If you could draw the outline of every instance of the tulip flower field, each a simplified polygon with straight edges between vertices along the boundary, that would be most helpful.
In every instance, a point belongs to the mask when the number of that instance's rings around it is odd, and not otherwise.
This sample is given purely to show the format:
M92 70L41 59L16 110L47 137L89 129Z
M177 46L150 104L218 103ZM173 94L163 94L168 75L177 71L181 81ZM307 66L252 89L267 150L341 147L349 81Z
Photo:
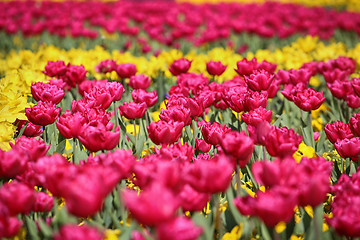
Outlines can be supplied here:
M360 239L360 50L360 2L355 0L217 1L124 1L11 1L0 1L0 239L71 240L213 240L263 239L268 240L302 239L319 240Z

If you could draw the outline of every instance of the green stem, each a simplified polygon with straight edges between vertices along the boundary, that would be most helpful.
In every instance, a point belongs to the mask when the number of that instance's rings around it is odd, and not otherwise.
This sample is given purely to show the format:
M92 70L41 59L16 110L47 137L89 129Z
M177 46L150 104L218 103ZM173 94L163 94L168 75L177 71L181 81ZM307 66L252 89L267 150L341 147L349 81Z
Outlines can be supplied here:
M76 149L75 151L76 147L76 140L77 139L73 138L73 154L72 158L74 165L75 163L75 155Z
M263 159L265 162L266 158L266 147L264 146L262 146Z
M136 120L135 118L133 123L134 127L134 134L135 148L136 149L137 142L137 138L136 125Z
M47 143L47 133L46 128L47 130L46 126L43 126L43 139L45 143L46 145Z
M116 106L116 102L114 100L113 105L113 106L115 114L115 127L119 126L119 122L118 113Z
M238 126L238 131L241 132L241 127L240 114L241 113L237 112Z
M310 131L310 137L311 143L311 147L315 149L315 142L313 133L312 118L312 114L311 110L308 114L308 124Z
M237 164L236 172L235 174L236 186L237 184L236 191L236 195L239 196L241 195L241 184L240 173L241 171L239 165Z

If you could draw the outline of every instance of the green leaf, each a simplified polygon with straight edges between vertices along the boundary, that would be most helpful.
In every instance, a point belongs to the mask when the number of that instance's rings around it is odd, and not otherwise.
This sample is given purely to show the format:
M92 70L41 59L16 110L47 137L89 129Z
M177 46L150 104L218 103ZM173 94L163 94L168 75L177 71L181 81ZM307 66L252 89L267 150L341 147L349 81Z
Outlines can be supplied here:
M214 239L214 235L215 227L213 222L212 222L210 217L205 217L202 213L196 212L192 217L193 222L197 225L203 228L203 233L200 237L199 239L208 240Z
M18 138L22 136L29 122L30 121L26 121L25 125L21 128L16 138Z
M233 218L234 218L237 224L243 221L243 217L239 212L233 202L234 198L234 193L232 185L227 189L227 190L225 194L228 201L228 206Z
M66 146L66 139L62 140L61 143L60 141L56 147L55 152L60 153L58 154L63 154Z
M272 238L267 227L266 226L263 222L261 222L261 226L260 226L263 239L266 240L272 240Z
M41 232L44 236L44 237L48 238L52 237L53 233L52 229L41 219L39 219L38 222Z
M40 240L40 237L38 235L38 230L36 224L29 216L25 216L25 219L27 227L28 232L31 238L32 239L36 240Z

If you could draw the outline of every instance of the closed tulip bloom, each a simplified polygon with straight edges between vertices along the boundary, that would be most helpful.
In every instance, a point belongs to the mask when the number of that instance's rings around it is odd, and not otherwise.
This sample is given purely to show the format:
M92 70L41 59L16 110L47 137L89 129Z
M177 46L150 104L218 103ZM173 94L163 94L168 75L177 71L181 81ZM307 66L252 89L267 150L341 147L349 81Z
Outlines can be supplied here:
M318 92L312 88L308 88L301 92L297 92L295 96L293 98L294 103L301 109L304 111L309 111L318 109L325 100L325 97L323 97L323 92Z
M308 205L315 207L318 205L323 203L326 199L326 195L330 190L330 183L329 179L331 175L332 167L332 162L330 162L321 157L315 158L311 158L303 157L300 163L302 170L301 172L303 176L299 182L299 187L297 188L299 192L299 205L304 207Z
M141 103L145 102L145 103L148 109L149 108L153 106L157 103L158 99L158 96L156 90L155 90L151 92L147 92L146 90L140 89L135 89L131 94L133 99L135 103Z
M168 122L160 120L161 121L156 122L152 122L147 128L149 134L149 138L156 144L158 145L163 144L170 144L176 142L180 136L182 132L183 126L184 128L184 123L180 122Z
M296 84L298 85L287 84L285 85L283 90L281 92L285 98L289 100L289 101L293 101L293 97L299 92L305 91L306 87L304 84L300 83Z
M248 77L249 76L245 76L244 78L248 86L251 90L256 91L267 90L270 86L275 76L270 74L266 71L262 70L258 71L256 70Z
M25 113L28 119L34 124L44 126L54 123L56 121L61 110L60 107L56 107L55 103L49 102L45 102L39 101L37 105L36 105L31 108L25 108Z
M240 198L240 197L234 199L234 203L242 215L257 216L264 222L266 226L273 227L280 222L288 223L294 215L294 208L297 204L297 195L292 193L295 191L291 188L282 187L272 189L265 192L258 191L255 198L248 196ZM280 208L277 206L283 206Z
M360 97L360 78L353 78L351 82L353 88L356 94Z
M212 125L210 122L202 122L200 125L202 134L205 141L209 144L216 145L220 144L221 139L223 138L224 134L231 131L231 129L227 127L226 128L226 124L222 125L220 123L216 122L215 121Z
M135 191L127 189L122 193L122 197L124 201L125 205L129 210L133 217L141 224L149 226L155 226L170 220L174 218L177 210L179 206L179 200L175 196L172 191L158 183L154 183L148 188L147 188L139 194Z
M167 222L161 224L156 227L156 231L157 239L162 240L170 240L168 239L177 240L196 240L202 234L203 230L202 228L195 225L193 223L191 219L187 217L183 216L179 216L179 217L173 219Z
M11 238L16 236L20 229L22 225L22 223L18 218L14 216L15 217L10 216L9 211L9 210L5 204L0 201L0 230L1 228L0 234L0 238Z
M293 69L290 69L289 72L289 83L295 85L299 83L303 84L303 85L307 86L312 75L311 71L310 71L306 69L301 69L297 70Z
M45 71L43 71L44 74L50 77L55 77L59 78L65 74L67 70L67 65L62 61L57 61L55 62L49 61L45 67Z
M106 82L105 86L108 90L112 98L112 101L119 101L122 97L123 94L125 90L122 84L118 82Z
M256 69L257 69L258 65L256 58L253 58L253 59L249 61L245 58L240 61L237 62L237 69L234 70L241 76L250 76L251 73Z
M100 124L95 127L95 126L88 125L84 125L79 136L78 137L81 142L87 149L88 150L92 152L96 152L100 150L111 150L116 147L116 145L119 143L120 137L119 125L115 130L115 132L109 131L106 128L103 124Z
M16 139L15 141L15 145L11 144L13 149L15 150L24 152L27 156L29 161L31 161L35 162L40 158L46 155L46 154L50 147L50 145L46 145L44 141L42 139L30 138L25 136L21 136L21 137Z
M336 59L328 61L331 63L331 64L333 68L338 68L344 71L347 70L351 72L349 73L354 73L356 68L356 62L354 59L347 57L346 57L341 56Z
M65 175L65 177L60 181L64 181L60 184L58 181L58 185L62 185L62 188L60 188L60 196L64 198L66 203L66 207L69 212L70 213L78 217L86 218L87 217L92 216L101 209L104 199L109 192L109 186L105 183L106 177L104 173L106 169L99 166L81 166L75 168L72 174ZM111 178L109 174L108 178Z
M360 237L360 226L359 222L360 218L360 209L357 207L360 202L359 191L360 187L359 182L360 178L359 172L355 172L357 173L353 173L351 177L346 174L342 174L336 184L335 183L331 190L336 196L331 204L332 211L333 215L332 218L326 218L326 220L330 226L334 228L338 234L356 238L356 237Z
M177 85L181 86L181 87L190 89L193 95L197 95L199 91L200 91L209 84L209 79L201 73L202 74L190 73L184 73L182 74L177 76Z
M234 164L232 159L223 154L221 155L216 155L212 158L207 160L197 160L192 164L188 165L185 171L184 177L186 182L197 191L212 194L226 191L230 183L232 178L232 174L234 170Z
M206 68L208 73L213 76L219 76L223 74L227 67L220 62L222 61L212 61L212 60L206 63Z
M136 162L136 159L132 154L131 150L116 149L114 152L108 152L105 154L100 154L93 157L90 155L87 161L87 163L109 167L115 168L117 172L120 173L121 177L124 178L128 177L132 171L134 166Z
M176 60L170 65L169 70L174 76L177 76L184 73L187 73L191 66L192 61L190 61L184 58L183 58Z
M358 96L353 92L351 93L349 93L346 97L346 99L345 99L348 106L349 107L355 109L360 108L360 97Z
M31 88L31 92L33 96L33 98L37 101L43 101L43 102L47 101L51 102L55 104L59 104L63 98L65 94L64 90L57 86L50 83L46 83L38 82L36 83L32 83Z
M339 139L353 138L354 136L348 123L344 123L340 121L337 121L337 122L330 124L326 124L324 129L327 137L332 144L333 142L333 144Z
M101 73L108 73L116 70L116 61L108 59L102 61L97 65L95 67L95 71Z
M190 116L190 109L180 105L174 105L176 106L169 107L166 109L161 109L161 112L159 116L160 119L167 122L173 121L174 122L183 122L184 124L184 126L190 125L192 121L192 120Z
M124 102L122 103L124 104L119 106L120 114L128 119L135 119L143 117L147 109L147 106L145 102L140 103L130 102Z
M135 75L137 71L136 66L135 64L129 63L125 63L123 64L118 64L116 68L116 71L119 77L122 78L130 78L130 77Z
M95 228L84 225L78 226L77 224L71 225L72 224L68 224L61 226L61 227L58 233L54 235L54 240L85 240L83 239L92 240L102 240L103 238L103 234L101 233Z
M67 70L64 79L68 86L72 88L77 87L75 86L86 80L86 75L87 71L85 69L83 65L78 66L76 65L72 65L68 64L70 65L67 68Z
M21 213L24 214L28 214L32 210L35 199L35 191L31 188L23 183L12 181L14 182L5 183L0 189L0 201L4 203L7 207L11 216L14 216Z
M339 99L346 99L347 95L352 92L354 91L350 82L346 80L346 81L335 80L335 81L331 83L327 83L327 87L328 87L333 96Z
M49 212L53 208L54 202L54 198L48 194L44 192L37 192L36 195L34 204L33 209L34 212Z
M65 112L61 115L56 123L56 125L58 129L62 136L68 139L72 138L76 137L75 138L79 136L83 125L86 123L86 119L83 117L81 113L77 112L76 112L72 114L69 110L65 110Z
M232 131L225 133L221 139L220 140L220 144L225 153L236 159L241 167L245 167L246 165L249 161L251 157L254 150L254 145L253 141L244 131L240 132L236 131Z
M212 145L207 143L202 139L196 139L196 150L205 153L209 152L212 146Z
M139 74L130 77L128 85L134 89L144 89L144 90L148 88L149 87L151 83L151 79L147 76L143 74Z
M12 149L14 150L7 151L7 152L0 150L0 178L15 178L16 176L21 174L26 170L27 166L28 158L25 152L16 150L17 149Z
M354 114L353 117L350 118L349 125L351 130L354 135L360 137L360 113L356 113L358 114Z
M189 145L186 141L183 145L181 142L177 142L179 143L172 144L168 146L163 146L161 147L159 153L155 148L156 153L161 154L161 156L165 157L165 155L168 160L175 160L182 163L187 163L191 162L194 155L194 150L191 145Z
M211 194L207 193L198 192L188 184L187 184L182 187L182 188L179 194L181 208L185 211L200 211L205 208L208 202L209 202L211 198Z
M339 139L334 143L335 148L339 154L342 158L351 158L354 162L358 162L359 161L360 149L360 138L358 137L353 137L355 138L345 139Z
M254 177L257 182L262 185L269 189L277 187L284 187L282 186L290 187L296 189L299 182L297 175L298 171L297 170L299 167L294 158L289 156L282 159L278 158L272 161L257 161L252 164L251 169Z
M302 136L301 135L297 135L295 131L293 129L289 129L286 127L279 128L277 127L273 127L266 137L265 144L266 149L271 156L276 157L280 157L291 156L295 153L298 148L298 147L302 140Z
M36 137L42 134L43 130L42 131L42 126L33 124L34 123L28 122L25 129L23 133L24 136L31 137ZM25 125L27 121L25 120L19 120L17 119L14 123L15 126L17 126L17 131L20 132L20 131Z
M347 70L344 71L337 68L322 73L326 82L326 83L330 83L330 84L334 82L335 81L341 81L339 82L347 81L348 78L350 74L350 72L351 71Z
M272 120L272 111L270 110L266 110L265 108L261 107L255 109L250 111L251 112L246 112L241 115L241 118L246 124L251 125L255 127L257 127L261 122L266 121L270 123Z

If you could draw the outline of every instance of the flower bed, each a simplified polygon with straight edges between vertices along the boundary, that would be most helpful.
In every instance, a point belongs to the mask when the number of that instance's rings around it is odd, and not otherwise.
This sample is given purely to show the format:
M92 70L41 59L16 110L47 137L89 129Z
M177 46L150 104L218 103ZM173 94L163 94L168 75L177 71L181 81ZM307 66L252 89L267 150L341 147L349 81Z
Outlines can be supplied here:
M22 28L33 18L43 21L42 27L53 26L55 6L74 9L68 23L75 24L72 17L105 28L110 24L99 24L101 20L119 27L122 21L135 21L148 35L150 41L136 42L142 46L167 43L150 35L156 21L170 25L169 32L157 33L159 37L173 36L179 22L172 23L171 14L193 14L199 10L199 24L188 23L201 33L203 22L217 30L221 23L231 28L231 35L210 40L206 38L208 31L195 35L204 40L202 48L194 48L197 42L192 40L190 51L185 51L184 47L142 54L138 47L125 52L110 51L104 46L66 50L56 46L40 45L31 50L5 50L0 65L0 143L0 178L0 237L27 239L298 239L340 239L344 237L360 237L357 212L360 145L360 112L359 47L356 43L356 34L346 43L320 40L326 23L327 39L335 28L345 28L344 16L353 16L353 28L345 29L356 31L357 13L300 7L298 16L291 9L295 6L270 3L263 5L195 5L170 3L172 11L151 3L143 3L143 11L134 11L135 3L30 3L0 3L10 9L1 16L9 16ZM233 19L248 18L253 12L273 9L272 15L264 12L262 22L287 17L297 19L299 29L307 24L303 19L320 12L320 18L311 23L317 37L306 36L294 39L286 46L272 42L267 50L261 48L270 42L260 39L244 54L236 53L233 46L220 47L223 40L239 38L228 14L220 19L219 14L240 11ZM260 19L254 26L255 34L262 36ZM184 43L187 34L181 33L175 42ZM7 31L8 46L17 48ZM19 15L25 7L30 10L23 16ZM38 28L29 27L31 34ZM312 29L305 29L302 33L310 33ZM136 33L133 39L138 39L141 34ZM90 10L96 5L98 12ZM124 19L115 17L121 13Z

